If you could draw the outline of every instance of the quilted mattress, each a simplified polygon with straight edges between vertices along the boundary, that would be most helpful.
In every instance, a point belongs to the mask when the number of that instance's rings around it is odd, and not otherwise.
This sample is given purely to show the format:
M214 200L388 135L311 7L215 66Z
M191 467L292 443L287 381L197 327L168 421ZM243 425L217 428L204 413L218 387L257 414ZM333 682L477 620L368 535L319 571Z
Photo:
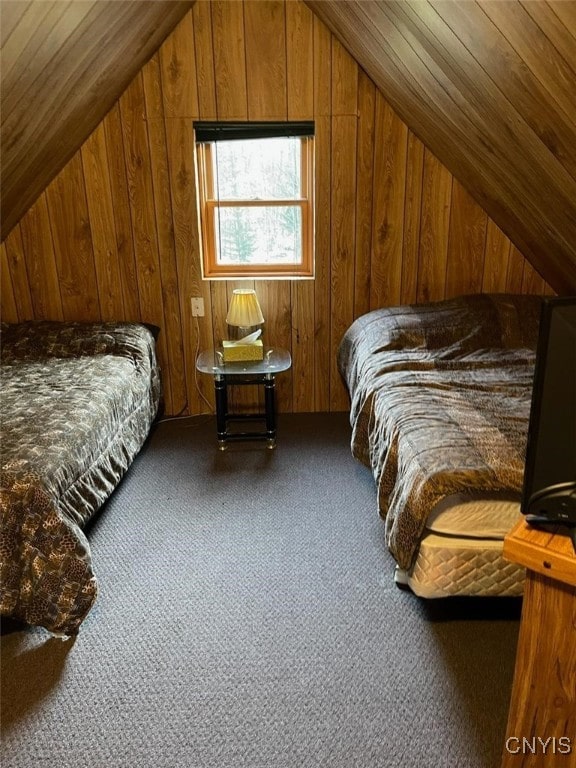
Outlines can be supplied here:
M518 501L503 498L471 499L456 494L441 501L430 514L413 566L407 571L397 566L394 580L401 586L407 586L417 595L426 598L437 598L463 594L473 596L518 596L522 594L524 581L524 568L505 560L502 553L504 537L517 520L520 514Z

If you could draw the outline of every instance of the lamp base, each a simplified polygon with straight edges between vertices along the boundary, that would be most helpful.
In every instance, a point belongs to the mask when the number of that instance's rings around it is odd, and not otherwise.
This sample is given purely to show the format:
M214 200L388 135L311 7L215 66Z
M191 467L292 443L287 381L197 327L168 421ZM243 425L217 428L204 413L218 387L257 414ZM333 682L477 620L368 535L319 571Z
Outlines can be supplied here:
M228 339L233 341L242 339L246 336L254 332L262 327L261 325L245 326L236 326L228 325Z

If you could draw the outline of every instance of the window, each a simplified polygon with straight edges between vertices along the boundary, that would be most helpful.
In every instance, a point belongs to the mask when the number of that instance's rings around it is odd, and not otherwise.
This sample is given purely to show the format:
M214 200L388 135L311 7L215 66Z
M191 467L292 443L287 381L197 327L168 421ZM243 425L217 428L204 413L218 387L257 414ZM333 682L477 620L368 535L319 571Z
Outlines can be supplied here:
M198 186L202 243L203 276L207 278L314 277L314 210L313 199L314 177L314 123L300 123L195 123Z

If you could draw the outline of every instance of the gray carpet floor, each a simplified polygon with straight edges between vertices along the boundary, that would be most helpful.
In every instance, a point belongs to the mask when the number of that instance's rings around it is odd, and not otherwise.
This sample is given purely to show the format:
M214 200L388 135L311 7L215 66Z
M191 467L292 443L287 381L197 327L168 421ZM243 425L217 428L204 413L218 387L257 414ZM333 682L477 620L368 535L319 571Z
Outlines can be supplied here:
M269 452L260 444L237 444L225 453L216 451L214 420L205 417L160 423L121 484L88 530L100 593L76 640L62 641L39 629L4 624L2 636L2 726L1 763L4 768L59 766L63 768L356 768L493 768L500 763L518 632L520 601L469 599L425 602L394 587L392 558L386 551L371 473L350 456L347 415L307 414L280 417L278 450Z

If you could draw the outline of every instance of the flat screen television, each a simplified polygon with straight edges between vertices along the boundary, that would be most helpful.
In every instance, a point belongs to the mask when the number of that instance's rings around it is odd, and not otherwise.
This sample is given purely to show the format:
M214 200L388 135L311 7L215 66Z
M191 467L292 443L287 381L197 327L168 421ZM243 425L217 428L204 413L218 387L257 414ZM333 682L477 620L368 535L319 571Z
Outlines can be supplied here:
M563 523L572 527L576 526L576 297L544 298L542 306L528 434L525 471L521 502L521 510L532 523Z

